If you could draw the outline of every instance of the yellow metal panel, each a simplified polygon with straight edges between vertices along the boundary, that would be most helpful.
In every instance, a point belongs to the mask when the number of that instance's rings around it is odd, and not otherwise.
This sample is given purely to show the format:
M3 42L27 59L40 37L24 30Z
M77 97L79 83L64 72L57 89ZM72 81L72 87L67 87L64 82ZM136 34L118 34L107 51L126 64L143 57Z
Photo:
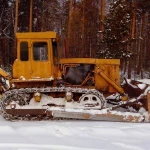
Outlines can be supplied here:
M77 64L81 63L84 64L82 63L89 64L95 64L95 59L89 58L68 58L64 59L61 59L60 62L62 64L74 64L72 63Z
M110 74L109 72L110 75L110 78L114 83L115 81L116 85L120 86L120 80L119 67L118 65L111 65L109 69ZM115 91L113 87L111 86L109 86L109 92L112 93Z
M20 33L16 33L17 40L18 39L42 39L47 38L45 39L49 38L47 39L56 38L57 38L56 32L48 31L50 32L34 32Z
M105 73L108 77L108 67L110 66L102 65L98 65L100 66L95 66L95 85L96 89L103 91L108 91L109 85L107 81L106 83L106 80L98 74L97 73L97 69L100 68L104 71L102 72Z
M120 65L120 60L118 59L96 59L96 64L107 65Z
M31 70L31 66L30 61L28 61L24 62L17 59L17 61L16 59L13 65L13 78L18 79L20 79L22 77L23 78L24 77L26 79L30 79L31 77L31 72L32 74Z
M32 61L31 65L32 69L32 73L31 78L34 78L32 79L37 78L48 78L49 77L50 79L51 75L51 63L50 65L49 61L41 62L39 61L35 62L37 61Z
M45 82L52 81L52 79L48 78L41 78L39 79L28 79L24 80L18 79L12 79L11 82L14 83L19 83L32 82L43 82L47 81Z
M112 65L110 64L115 65L119 65L120 64L120 60L118 59L100 59L86 58L69 58L65 59L61 59L60 62L62 64L71 64L69 63L74 64L72 63L79 64L77 63L86 64L93 64L98 65L99 64L108 65Z

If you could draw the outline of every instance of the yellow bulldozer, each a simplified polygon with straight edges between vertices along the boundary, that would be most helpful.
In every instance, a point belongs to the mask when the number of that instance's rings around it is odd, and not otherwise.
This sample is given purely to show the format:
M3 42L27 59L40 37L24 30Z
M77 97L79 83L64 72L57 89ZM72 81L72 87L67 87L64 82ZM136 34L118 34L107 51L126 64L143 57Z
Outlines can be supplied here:
M14 62L12 70L12 76L0 68L0 83L1 99L0 103L1 111L1 115L8 120L32 120L55 119L78 119L95 120L116 121L139 122L149 122L150 106L150 98L148 90L149 86L145 83L143 89L139 89L138 85L143 83L136 82L132 83L126 80L124 85L120 86L120 75L119 71L120 59L107 59L85 58L72 58L58 59L57 38L57 34L54 32L29 32L27 33L16 33L17 43L17 58Z

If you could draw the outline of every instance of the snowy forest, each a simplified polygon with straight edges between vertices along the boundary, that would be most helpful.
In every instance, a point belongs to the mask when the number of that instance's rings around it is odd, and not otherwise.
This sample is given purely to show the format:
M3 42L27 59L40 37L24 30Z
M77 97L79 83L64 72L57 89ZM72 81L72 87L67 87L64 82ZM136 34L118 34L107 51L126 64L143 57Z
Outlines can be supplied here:
M116 58L121 60L121 69L123 73L128 75L129 79L134 72L134 76L138 75L143 79L145 72L148 72L148 77L150 77L150 29L150 0L33 0L33 9L32 20L33 24L31 28L33 32L48 31L56 31L59 36L59 58L81 57L102 58ZM18 22L17 29L15 25L16 19L16 0L0 0L0 63L1 67L10 67L16 58L16 47L15 32L29 32L30 10L30 0L19 0L18 11Z

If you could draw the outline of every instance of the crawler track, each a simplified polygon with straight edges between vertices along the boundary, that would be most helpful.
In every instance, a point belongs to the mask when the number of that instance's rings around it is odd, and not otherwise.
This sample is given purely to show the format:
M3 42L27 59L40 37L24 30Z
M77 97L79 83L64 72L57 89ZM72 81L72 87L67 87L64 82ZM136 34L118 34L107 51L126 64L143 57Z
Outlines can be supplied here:
M16 120L51 120L53 119L50 110L48 113L44 113L44 111L48 111L48 110L28 110L26 110L30 112L24 115L18 113L17 115L15 114L9 113L9 112L6 108L9 104L9 103L13 101L17 102L20 106L23 106L28 105L32 94L36 92L45 93L45 94L52 93L65 92L70 91L73 93L78 93L85 94L90 93L94 94L100 98L103 104L102 103L103 107L105 104L105 100L102 94L96 90L94 89L81 88L55 87L47 87L45 88L31 88L13 89L8 91L3 94L0 105L1 107L2 116L7 120L15 121ZM23 110L18 110L18 112L23 112ZM29 113L32 112L33 111L33 113ZM62 118L57 118L60 119Z
M138 103L143 95L140 95L138 98L129 100L124 102L122 101L118 102L117 105L107 108L105 107L106 101L103 96L100 92L94 89L77 88L57 87L48 87L46 88L31 88L13 89L8 91L3 94L0 105L1 109L1 115L7 120L13 121L24 120L71 120L69 119L77 120L81 119L96 120L106 120L111 121L111 118L115 118L113 119L118 121L139 122L149 122L149 120L146 120L145 116L141 114L136 113L132 113L128 115L125 113L118 114L115 110L122 107L127 106ZM90 93L94 94L101 99L103 107L102 110L88 110L72 109L72 113L69 109L69 111L64 107L59 108L59 106L53 107L49 106L48 109L39 109L35 108L29 109L7 109L7 106L13 101L17 102L20 106L28 106L32 95L36 92L45 93L43 94L56 93L62 92L66 93L67 92L70 91L74 94L80 93L81 95Z

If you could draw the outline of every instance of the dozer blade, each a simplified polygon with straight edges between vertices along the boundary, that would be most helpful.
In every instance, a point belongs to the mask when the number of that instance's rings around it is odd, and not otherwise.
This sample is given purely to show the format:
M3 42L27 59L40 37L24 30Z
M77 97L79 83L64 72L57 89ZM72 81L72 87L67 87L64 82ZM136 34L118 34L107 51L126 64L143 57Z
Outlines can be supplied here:
M68 109L55 107L54 108L46 109L8 109L6 110L7 114L23 117L29 118L35 116L37 116L37 118L41 116L46 116L50 118L57 119L59 118L64 119L68 119L87 120L91 120L102 121L121 122L135 122L133 123L140 122L150 122L148 114L142 115L138 113L124 112L120 112L118 111L105 109L101 110L88 110L67 108Z
M53 110L52 112L52 116L55 118L61 118L76 119L89 120L106 121L123 122L149 122L149 117L147 120L147 116L139 114L139 113L122 112L114 111L107 111L106 109L102 110L83 110L79 111L74 109L64 109L60 110Z
M46 109L8 109L6 110L7 114L13 115L26 116L30 115L31 116L46 115L51 116L51 112L50 111L46 111Z

